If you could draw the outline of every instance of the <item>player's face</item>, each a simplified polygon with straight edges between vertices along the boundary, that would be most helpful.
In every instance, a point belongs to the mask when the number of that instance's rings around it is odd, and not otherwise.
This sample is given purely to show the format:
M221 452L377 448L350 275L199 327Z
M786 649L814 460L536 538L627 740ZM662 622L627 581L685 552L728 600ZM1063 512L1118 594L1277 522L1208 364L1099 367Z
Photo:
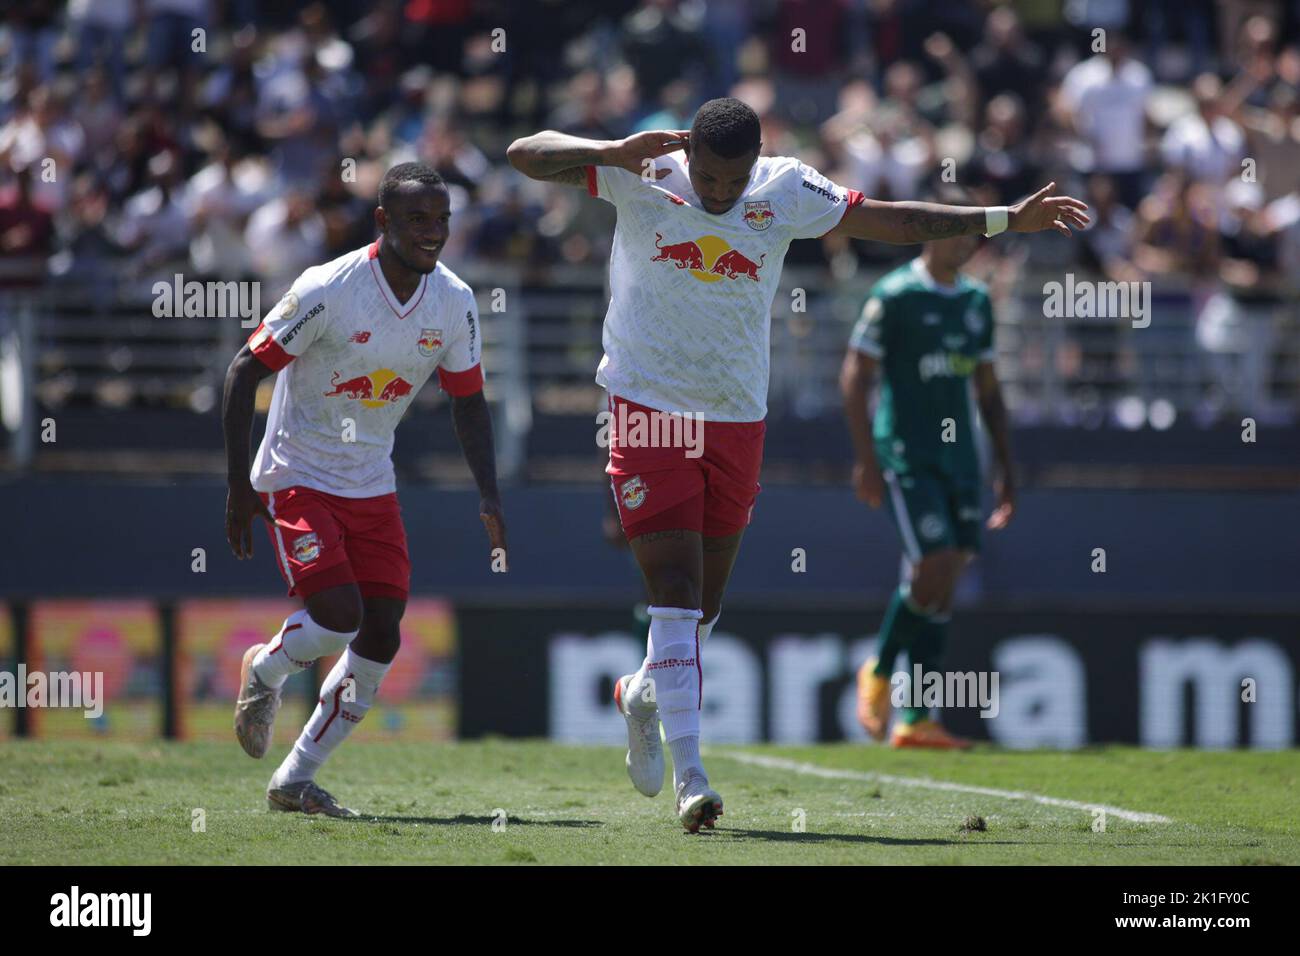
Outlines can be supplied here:
M758 152L731 159L722 158L703 145L696 147L692 145L686 149L688 160L687 167L691 184L700 199L705 211L711 214L723 214L732 208L740 198L749 180Z
M387 245L403 265L417 273L431 273L436 267L439 256L449 236L450 230L450 203L447 189L407 182L389 204L377 210L377 220Z

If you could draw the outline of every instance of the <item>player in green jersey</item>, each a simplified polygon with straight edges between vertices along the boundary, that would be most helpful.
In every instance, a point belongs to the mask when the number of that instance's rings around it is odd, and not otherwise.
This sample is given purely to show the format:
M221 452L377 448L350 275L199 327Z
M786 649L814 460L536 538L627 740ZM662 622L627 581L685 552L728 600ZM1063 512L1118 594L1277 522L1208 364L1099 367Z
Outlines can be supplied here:
M996 463L996 507L986 524L991 530L1005 527L1015 510L1006 415L993 363L993 312L987 289L958 271L978 248L978 238L968 236L924 243L921 256L883 276L871 290L854 329L841 373L841 390L856 457L852 478L857 498L875 508L885 501L902 540L904 576L885 613L877 655L863 664L858 676L858 716L874 739L884 740L891 712L891 676L898 653L907 650L911 662L925 673L940 672L956 581L980 548L982 484L975 403L991 434ZM904 706L890 738L893 746L966 747L969 743L948 733L926 707ZM880 383L873 423L868 412L868 398L879 371Z

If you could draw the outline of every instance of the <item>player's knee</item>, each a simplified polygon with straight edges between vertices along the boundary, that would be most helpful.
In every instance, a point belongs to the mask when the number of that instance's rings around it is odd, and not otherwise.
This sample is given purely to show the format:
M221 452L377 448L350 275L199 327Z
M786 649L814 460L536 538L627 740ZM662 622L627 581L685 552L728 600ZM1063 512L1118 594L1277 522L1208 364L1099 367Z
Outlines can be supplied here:
M361 629L366 641L366 646L377 652L395 656L400 646L400 623L404 613L405 601L371 599L366 602Z
M949 600L961 565L960 552L953 549L944 549L927 555L917 566L911 582L911 594L914 602L923 607L937 607Z
M332 589L312 596L307 602L307 610L312 620L322 628L347 636L347 640L343 641L344 647L357 632L361 626L363 617L363 608L358 594L354 590L349 593L346 589Z

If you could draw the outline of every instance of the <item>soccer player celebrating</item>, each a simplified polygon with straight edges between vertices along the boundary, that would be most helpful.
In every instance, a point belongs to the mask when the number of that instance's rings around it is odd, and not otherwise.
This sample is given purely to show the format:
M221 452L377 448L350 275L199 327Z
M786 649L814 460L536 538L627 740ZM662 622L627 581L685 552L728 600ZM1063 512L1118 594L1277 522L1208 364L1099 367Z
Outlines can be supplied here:
M267 787L270 809L355 817L313 781L319 768L368 711L400 645L399 625L409 592L410 567L391 459L395 428L423 383L436 371L441 385L451 396L453 425L481 497L480 512L494 554L505 559L505 523L496 483L491 418L482 390L478 313L472 289L437 259L449 235L449 195L441 176L423 163L401 163L388 171L381 182L375 216L377 242L303 272L242 348L228 369L222 406L228 464L227 537L237 558L252 557L251 521L264 517L289 593L305 603L267 644L253 645L243 658L235 721L235 734L247 754L260 759L269 747L284 680L322 657L343 652L322 686L318 707ZM250 435L258 381L278 372L264 437L250 471Z
M579 186L615 205L618 215L610 266L612 295L603 330L604 355L595 378L608 392L611 420L608 469L622 524L652 599L647 655L640 669L616 682L615 700L628 725L627 769L637 790L652 797L662 788L664 765L658 722L673 756L677 815L690 833L713 824L724 808L720 795L711 788L700 759L701 646L717 621L726 584L759 489L769 370L770 315L783 259L792 240L834 234L901 244L998 231L1064 230L1086 222L1081 201L1051 195L1051 185L1012 208L972 209L928 204L876 202L834 183L793 157L760 157L760 123L754 111L736 98L722 98L701 105L689 130L643 132L618 141L594 141L547 130L511 143L507 154L512 166L533 179ZM675 433L691 438L674 448L646 439L645 422L681 414ZM686 427L702 421L702 436Z
M926 242L919 257L881 277L867 297L842 366L841 391L856 458L852 478L857 498L875 509L885 500L902 541L904 576L885 613L877 656L864 663L858 673L858 716L872 738L883 740L890 717L890 678L898 652L907 650L911 663L927 673L940 671L956 581L980 548L981 482L975 418L970 397L972 379L980 411L991 435L998 468L995 484L997 505L987 523L991 530L1005 527L1015 510L1006 415L993 363L993 311L986 288L957 271L977 249L977 239L969 236ZM947 732L924 707L904 707L890 739L894 747L966 748L970 743ZM868 417L868 396L879 370L881 381L873 426ZM964 192L947 186L946 200L964 202Z

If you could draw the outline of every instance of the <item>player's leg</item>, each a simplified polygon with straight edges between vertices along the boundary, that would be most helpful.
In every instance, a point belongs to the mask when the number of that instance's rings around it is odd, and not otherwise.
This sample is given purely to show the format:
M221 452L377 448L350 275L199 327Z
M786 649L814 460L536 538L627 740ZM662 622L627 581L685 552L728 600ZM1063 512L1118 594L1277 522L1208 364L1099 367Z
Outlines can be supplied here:
M924 674L941 670L946 631L947 611L959 572L963 564L962 553L955 548L946 547L925 555L915 568L903 610L910 618L913 636L909 650L909 658L913 668L919 665ZM929 708L917 706L906 706L901 709L901 719L904 725L912 725L931 718Z
M400 624L407 602L395 598L369 596L364 599L364 615L359 635L340 656L324 680L315 709L291 751L274 774L268 787L268 800L286 809L312 812L306 805L322 796L337 807L337 802L314 784L316 774L337 748L361 722L373 705L380 686L400 645ZM341 815L353 815L345 809Z
M915 473L902 475L885 472L886 500L891 518L900 536L907 573L891 596L881 625L877 653L860 668L857 680L859 721L875 740L884 740L891 712L891 681L898 655L906 650L915 662L917 641L923 643L939 596L935 589L948 560L945 554L953 545L953 533L942 484L931 476ZM908 725L919 719L915 710L903 709L903 722Z
M291 751L274 774L268 787L268 801L274 808L312 813L323 812L333 816L355 816L314 783L317 771L367 714L400 646L400 626L409 593L410 569L406 539L395 494L366 499L334 500L333 509L345 529L348 564L358 579L357 590L364 609L358 634L335 663L322 684L317 705Z
M235 733L246 753L261 758L270 746L282 686L290 675L307 667L317 658L338 653L355 637L361 622L362 605L344 549L341 530L323 498L309 489L293 488L262 496L275 522L267 527L277 559L291 596L302 598L306 607L290 615L270 642L250 646L241 664L240 691L235 710Z
M924 616L910 653L913 666L919 665L924 673L942 673L946 649L953 596L957 582L979 544L980 515L978 486L957 484L944 486L942 507L935 510L948 526L943 548L930 553L917 569L912 581L911 594ZM901 725L897 728L892 741L895 746L913 746L959 749L969 746L969 742L949 734L928 707L908 707L903 709Z
M705 478L698 461L686 457L683 449L634 443L635 414L651 421L660 412L612 396L608 472L619 523L644 579L649 602L646 656L638 670L616 681L614 699L628 730L627 771L638 792L653 797L662 789L665 766L660 734L661 716L668 739L683 740L691 722L684 703L688 696L698 725L698 687L692 695L686 683L698 679L695 630L700 617L702 512ZM622 424L631 423L628 437L619 433ZM674 741L669 745L681 750L687 744ZM680 673L690 660L690 674Z
M699 716L702 688L698 641L703 573L702 535L699 530L704 496L697 495L646 522L626 524L630 545L642 574L649 599L650 624L646 657L640 669L622 685L624 714L649 721L646 732L658 737L658 722L663 724L664 738L674 758L674 785L692 768L701 772L699 753Z
M704 537L702 542L703 560L702 593L702 609L703 617L699 631L700 642L702 647L720 617L722 599L739 551L744 530L732 534Z

